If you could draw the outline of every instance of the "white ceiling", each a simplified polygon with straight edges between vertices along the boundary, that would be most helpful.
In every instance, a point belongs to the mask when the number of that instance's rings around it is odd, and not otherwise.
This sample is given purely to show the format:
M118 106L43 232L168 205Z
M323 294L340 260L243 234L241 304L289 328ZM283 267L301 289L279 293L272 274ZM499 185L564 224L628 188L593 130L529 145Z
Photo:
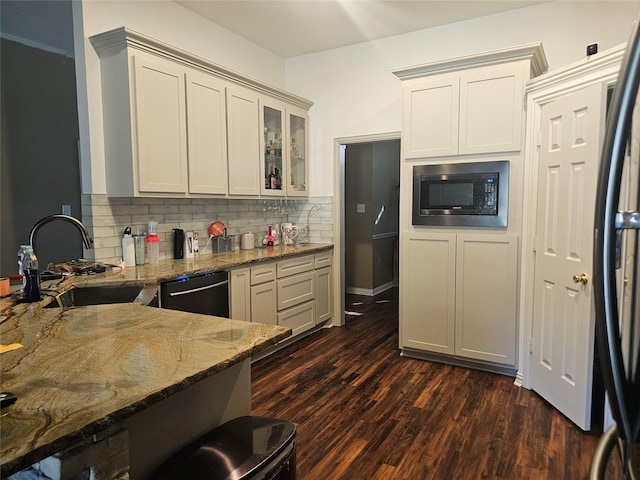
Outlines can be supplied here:
M371 0L173 0L178 4L235 33L240 36L285 58L331 49L461 21L542 3L549 0Z

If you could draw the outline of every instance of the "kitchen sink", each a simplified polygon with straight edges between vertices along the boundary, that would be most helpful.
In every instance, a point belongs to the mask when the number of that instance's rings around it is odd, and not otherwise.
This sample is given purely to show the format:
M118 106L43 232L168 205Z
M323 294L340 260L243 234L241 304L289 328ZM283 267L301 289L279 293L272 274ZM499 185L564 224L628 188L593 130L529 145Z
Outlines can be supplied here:
M120 303L127 303L134 302L142 292L145 286L144 284L135 284L133 285L124 285L98 286L74 288L55 297L54 301L47 305L47 308L81 306Z

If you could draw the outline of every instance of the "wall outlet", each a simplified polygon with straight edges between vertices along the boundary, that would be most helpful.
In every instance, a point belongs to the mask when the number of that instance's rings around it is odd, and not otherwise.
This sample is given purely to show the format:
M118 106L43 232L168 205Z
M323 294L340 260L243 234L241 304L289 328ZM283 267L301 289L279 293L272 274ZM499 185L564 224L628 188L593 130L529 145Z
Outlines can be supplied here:
M589 56L596 54L598 51L598 43L595 43L587 45L586 50L586 55Z
M357 204L357 213L365 213L365 204Z

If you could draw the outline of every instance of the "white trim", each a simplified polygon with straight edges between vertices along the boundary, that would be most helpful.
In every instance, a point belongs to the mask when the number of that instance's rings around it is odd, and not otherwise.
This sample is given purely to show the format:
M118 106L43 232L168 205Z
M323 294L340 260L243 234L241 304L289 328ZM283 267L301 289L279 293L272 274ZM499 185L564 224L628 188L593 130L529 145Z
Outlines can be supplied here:
M346 293L358 295L371 296L375 296L390 289L394 287L394 282L392 281L374 288L370 289L355 287L346 287Z
M520 281L521 285L519 302L520 306L519 345L517 383L529 389L531 388L531 357L529 341L533 334L533 300L535 265L535 243L537 204L539 156L538 139L540 128L540 114L542 106L558 98L595 83L602 83L608 86L615 84L624 50L624 45L613 48L566 67L531 80L527 83L526 98L527 109L524 176L529 182L524 189L523 205L529 206L523 210L523 221Z
M341 326L345 324L344 305L344 297L346 285L345 276L345 260L344 256L345 244L345 235L343 226L345 222L344 213L345 206L344 202L345 150L345 145L361 143L376 142L402 139L400 131L394 132L353 136L349 137L339 137L334 139L334 246L334 259L340 267L335 269L334 278L334 310L334 326Z
M537 42L513 47L496 50L479 54L460 57L447 60L400 68L392 70L392 73L402 80L424 77L426 75L431 75L445 73L462 70L471 67L477 67L480 63L483 66L492 65L521 60L531 60L531 70L530 74L534 77L541 74L547 70L548 66L541 43Z
M103 33L91 36L89 40L100 57L114 55L126 48L134 48L197 69L206 73L213 74L223 79L245 86L295 105L307 110L312 106L314 102L266 84L228 68L148 36L126 27L120 27Z
M33 48L49 52L55 54L62 55L71 58L75 58L75 55L73 51L70 52L66 50L57 48L52 46L28 39L10 34L5 33L1 33L0 38L18 43Z

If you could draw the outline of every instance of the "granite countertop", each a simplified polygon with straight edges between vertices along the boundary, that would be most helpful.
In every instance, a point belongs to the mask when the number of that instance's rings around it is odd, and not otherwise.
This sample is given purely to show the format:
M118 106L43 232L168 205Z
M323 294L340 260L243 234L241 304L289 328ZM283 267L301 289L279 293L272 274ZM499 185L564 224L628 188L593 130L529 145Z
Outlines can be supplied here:
M7 345L17 343L23 347L2 353L0 389L18 395L18 401L2 410L0 417L0 477L5 477L109 427L185 388L241 361L289 336L291 328L238 321L222 318L154 308L134 303L62 308L42 308L52 301L55 292L91 285L114 285L132 283L156 284L183 274L237 268L259 262L331 249L332 245L311 245L287 247L282 246L236 251L184 260L165 260L154 266L148 265L88 276L71 277L62 281L42 282L47 294L41 303L15 304L16 297L3 299L0 321L0 343Z
M119 271L114 271L96 275L73 277L73 285L79 287L91 285L110 284L143 283L155 283L172 279L184 274L195 274L215 270L229 270L261 262L275 260L287 257L324 251L333 248L333 244L308 244L306 245L284 246L280 245L249 250L235 250L218 254L202 254L195 258L176 260L162 260L156 265L147 265L135 267L127 267Z
M161 400L268 347L289 336L292 332L289 328L237 321L216 317L160 309L132 303L65 308L45 309L36 304L17 306L25 311L6 320L0 327L2 344L21 343L23 347L2 354L1 390L17 394L17 403L3 409L0 418L0 477L5 477L109 427Z

